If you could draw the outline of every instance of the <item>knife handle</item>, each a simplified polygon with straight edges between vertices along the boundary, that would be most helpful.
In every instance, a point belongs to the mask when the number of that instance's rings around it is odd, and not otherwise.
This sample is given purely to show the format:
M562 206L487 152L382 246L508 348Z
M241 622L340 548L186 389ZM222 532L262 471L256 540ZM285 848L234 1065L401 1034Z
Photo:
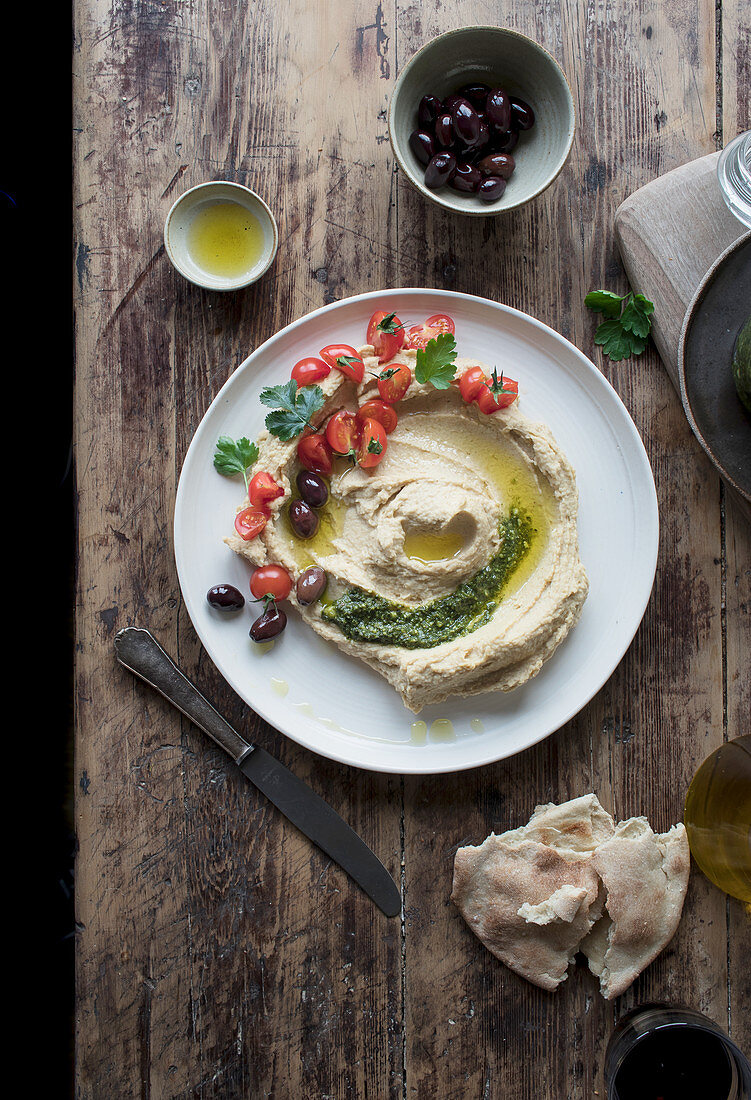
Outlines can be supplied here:
M243 740L179 669L149 631L143 628L127 627L118 632L114 640L117 659L125 667L156 690L210 737L239 764L255 747Z

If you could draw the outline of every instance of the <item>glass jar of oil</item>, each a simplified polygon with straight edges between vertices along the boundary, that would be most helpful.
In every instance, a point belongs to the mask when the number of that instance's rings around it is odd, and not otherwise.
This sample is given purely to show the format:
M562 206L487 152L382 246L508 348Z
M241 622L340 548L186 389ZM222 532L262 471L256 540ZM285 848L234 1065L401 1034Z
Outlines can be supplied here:
M685 804L684 819L692 855L704 874L723 891L746 902L751 902L751 735L746 735L726 743L712 753L702 764L691 782Z

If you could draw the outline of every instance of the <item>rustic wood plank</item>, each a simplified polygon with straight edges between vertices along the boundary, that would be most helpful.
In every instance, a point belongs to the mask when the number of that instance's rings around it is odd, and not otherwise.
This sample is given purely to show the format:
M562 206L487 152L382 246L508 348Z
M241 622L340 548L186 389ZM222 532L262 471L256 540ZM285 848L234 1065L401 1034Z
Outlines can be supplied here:
M716 1019L724 1020L727 982L724 901L701 878L693 880L680 932L669 948L616 1005L603 1003L590 976L578 969L554 996L536 990L501 966L477 942L447 901L455 847L525 821L536 802L563 799L594 789L619 817L645 812L658 829L680 820L686 785L707 748L722 739L720 501L717 479L702 457L656 354L650 350L641 360L626 364L600 364L623 398L645 440L655 472L663 524L657 585L643 624L622 665L588 708L546 743L498 766L452 779L409 781L405 788L407 1088L412 1096L537 1096L543 1079L547 1096L589 1097L602 1094L603 1051L615 1018L635 1003L654 998L695 1002ZM580 306L588 289L625 287L612 227L615 209L631 190L668 169L714 147L714 7L706 2L687 8L674 2L644 16L626 7L601 18L567 5L558 24L531 5L516 5L507 22L539 39L558 57L571 77L580 125L570 162L558 182L532 207L486 224L451 217L423 205L403 180L398 191L400 239L406 222L435 258L430 284L494 296L541 317L599 360L591 342L595 323ZM400 5L399 64L403 65L416 47L447 26L447 11L436 14ZM454 23L487 20L486 9L464 5Z
M400 783L387 777L366 776L313 757L250 716L206 659L182 608L171 553L171 517L177 473L197 423L226 376L257 344L296 316L345 294L394 281L388 146L380 138L390 69L382 29L369 7L298 4L275 9L144 3L115 9L94 0L77 8L78 327L77 456L82 550L78 602L78 747L79 1091L80 1095L280 1095L402 1095L400 923L382 920L355 887L262 801L214 748L165 704L114 666L112 633L130 621L149 626L227 716L285 760L333 802L399 876ZM274 203L283 244L270 277L242 295L209 294L183 282L167 263L160 240L164 215L178 193L202 179L219 177L249 183ZM379 81L352 81L352 73L379 71Z

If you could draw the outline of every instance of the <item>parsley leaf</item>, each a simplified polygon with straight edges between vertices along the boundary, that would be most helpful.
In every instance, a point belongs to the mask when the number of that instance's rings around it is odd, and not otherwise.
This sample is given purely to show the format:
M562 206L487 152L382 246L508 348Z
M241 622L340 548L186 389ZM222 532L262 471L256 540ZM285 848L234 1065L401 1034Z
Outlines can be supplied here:
M607 319L600 324L595 332L594 342L602 347L604 354L614 361L618 361L641 354L646 348L652 323L651 316L654 311L654 304L643 295L630 292L621 297L605 290L595 290L586 295L584 302L586 306L596 312L604 314Z
M436 389L448 389L455 373L456 343L453 335L449 333L442 333L429 341L424 349L418 349L416 358L415 377L419 383L424 384L430 382Z
M584 300L585 306L596 312L600 312L604 314L608 317L616 317L620 315L623 300L626 296L620 297L611 292L602 290L588 292Z
M301 434L310 423L312 416L323 407L325 399L322 391L318 385L306 386L299 389L296 381L292 379L288 383L262 390L259 400L273 411L268 414L265 421L267 429L285 443Z
M247 489L249 482L247 471L257 460L259 451L256 444L243 437L236 441L227 436L222 436L217 440L214 458L214 465L218 472L225 476L231 477L239 474L243 475Z

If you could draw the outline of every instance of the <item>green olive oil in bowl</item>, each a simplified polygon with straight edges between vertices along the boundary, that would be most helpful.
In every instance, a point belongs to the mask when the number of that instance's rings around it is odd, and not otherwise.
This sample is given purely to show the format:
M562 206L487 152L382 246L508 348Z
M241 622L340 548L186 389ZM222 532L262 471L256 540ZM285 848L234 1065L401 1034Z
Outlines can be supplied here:
M187 231L186 242L188 251L199 268L219 278L235 279L251 271L263 254L265 242L263 229L258 219L244 206L236 202L224 201L206 204L197 210Z

